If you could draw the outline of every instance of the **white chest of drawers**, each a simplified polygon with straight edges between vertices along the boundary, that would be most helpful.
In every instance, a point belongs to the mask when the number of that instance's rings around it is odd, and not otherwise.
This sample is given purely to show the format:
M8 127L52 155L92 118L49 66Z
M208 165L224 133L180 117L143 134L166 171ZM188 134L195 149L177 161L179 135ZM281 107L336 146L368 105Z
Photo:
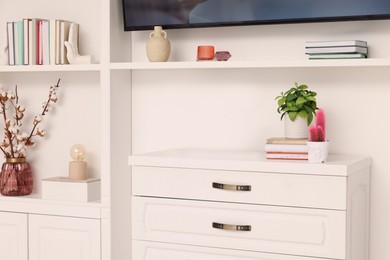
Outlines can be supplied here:
M361 156L331 156L327 164L311 164L304 162L265 161L263 153L222 152L216 151L171 150L129 157L129 163L132 167L132 218L133 260L193 260L197 259L218 260L314 260L327 259L368 260L369 177L370 158Z

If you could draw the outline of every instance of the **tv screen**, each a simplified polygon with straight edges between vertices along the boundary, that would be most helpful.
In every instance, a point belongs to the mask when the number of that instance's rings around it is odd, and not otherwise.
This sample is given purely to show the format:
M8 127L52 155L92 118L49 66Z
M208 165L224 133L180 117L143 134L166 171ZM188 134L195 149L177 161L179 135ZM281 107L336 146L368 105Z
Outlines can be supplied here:
M141 30L151 30L154 26L159 25L167 29L176 28L210 27L221 26L263 24L292 23L336 21L380 19L390 19L390 0L123 0L124 26L126 31Z

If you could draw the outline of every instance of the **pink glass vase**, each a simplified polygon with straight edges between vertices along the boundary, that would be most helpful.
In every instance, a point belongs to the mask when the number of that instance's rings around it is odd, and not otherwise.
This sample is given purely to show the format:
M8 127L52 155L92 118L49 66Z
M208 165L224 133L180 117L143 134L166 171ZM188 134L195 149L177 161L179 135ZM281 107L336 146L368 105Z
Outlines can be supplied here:
M5 196L23 196L31 194L33 187L33 181L31 168L29 163L23 158L7 158L5 163L3 163L0 175L0 193Z

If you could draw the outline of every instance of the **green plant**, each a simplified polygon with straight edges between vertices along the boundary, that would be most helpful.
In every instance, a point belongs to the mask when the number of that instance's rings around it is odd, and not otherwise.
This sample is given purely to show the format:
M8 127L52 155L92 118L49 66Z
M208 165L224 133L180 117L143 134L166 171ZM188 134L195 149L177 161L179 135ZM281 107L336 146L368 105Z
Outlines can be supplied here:
M285 92L281 92L281 95L276 97L275 100L277 100L278 106L277 112L281 114L281 121L287 113L289 117L293 122L298 115L299 116L307 120L307 124L310 125L316 112L317 106L316 97L317 93L309 90L307 85L299 85L296 82L294 87Z

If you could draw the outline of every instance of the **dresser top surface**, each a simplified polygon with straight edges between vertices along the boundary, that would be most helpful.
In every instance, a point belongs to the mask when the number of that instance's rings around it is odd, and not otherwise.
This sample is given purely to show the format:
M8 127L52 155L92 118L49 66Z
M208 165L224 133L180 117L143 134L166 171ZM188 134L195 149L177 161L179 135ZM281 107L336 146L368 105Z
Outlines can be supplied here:
M318 164L310 163L306 161L278 160L267 160L264 152L220 151L214 150L175 149L129 156L128 165L135 166L166 167L181 168L206 169L221 170L244 171L272 172L281 173L309 174L318 175L324 175L347 176L352 173L371 166L371 158L367 156L359 155L329 154L327 163Z

